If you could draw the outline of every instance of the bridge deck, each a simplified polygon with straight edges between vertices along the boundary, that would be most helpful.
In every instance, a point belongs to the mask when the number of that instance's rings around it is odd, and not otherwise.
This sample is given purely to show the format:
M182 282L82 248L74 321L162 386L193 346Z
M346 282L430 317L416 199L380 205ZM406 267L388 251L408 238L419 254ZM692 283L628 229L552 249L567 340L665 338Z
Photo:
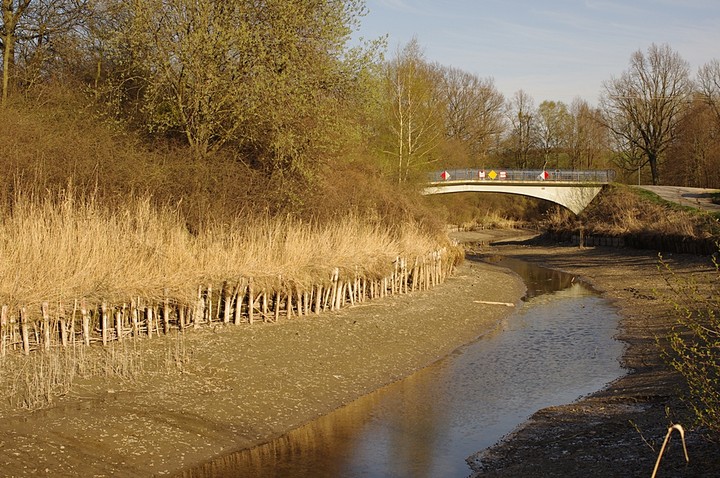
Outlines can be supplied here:
M428 177L429 183L443 183L457 181L519 183L541 183L546 182L571 184L576 185L580 183L585 184L589 183L602 184L607 184L613 181L615 177L615 171L607 170L518 170L499 168L491 169L451 169L429 173Z

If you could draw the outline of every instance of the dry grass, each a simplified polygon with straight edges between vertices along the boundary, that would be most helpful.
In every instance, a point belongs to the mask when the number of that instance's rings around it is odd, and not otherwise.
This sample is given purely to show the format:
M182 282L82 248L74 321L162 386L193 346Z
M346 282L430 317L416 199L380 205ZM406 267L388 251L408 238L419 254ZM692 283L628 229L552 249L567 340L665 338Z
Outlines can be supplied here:
M617 185L606 190L578 217L558 208L546 215L546 221L550 229L576 229L582 225L586 233L613 236L628 234L653 234L694 238L707 237L709 233L704 218L687 211L649 200L627 187Z
M152 301L167 297L180 302L189 302L196 296L198 284L249 277L270 284L282 280L297 284L322 283L336 267L348 278L355 274L377 278L387 273L398 255L408 258L425 255L442 245L412 221L394 229L352 214L333 224L309 224L296 219L263 217L250 220L237 219L235 224L214 226L195 234L188 233L179 214L169 209L158 211L152 208L149 200L131 201L112 212L89 201L79 201L67 196L58 200L17 199L11 214L0 222L0 302L12 309L23 306L38 311L43 301L68 303L83 298L93 302L122 302L139 296Z

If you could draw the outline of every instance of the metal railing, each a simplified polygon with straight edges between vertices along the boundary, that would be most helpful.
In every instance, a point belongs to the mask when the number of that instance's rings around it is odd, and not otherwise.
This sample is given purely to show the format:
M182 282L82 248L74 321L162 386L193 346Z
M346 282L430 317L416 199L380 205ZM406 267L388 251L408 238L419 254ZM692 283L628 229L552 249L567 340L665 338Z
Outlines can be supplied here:
M449 169L441 171L436 171L428 174L428 179L430 183L460 181L479 181L500 182L504 181L527 182L560 182L589 183L601 183L605 184L614 181L616 173L614 170L543 170L539 169L519 170L500 168L487 168L485 169Z

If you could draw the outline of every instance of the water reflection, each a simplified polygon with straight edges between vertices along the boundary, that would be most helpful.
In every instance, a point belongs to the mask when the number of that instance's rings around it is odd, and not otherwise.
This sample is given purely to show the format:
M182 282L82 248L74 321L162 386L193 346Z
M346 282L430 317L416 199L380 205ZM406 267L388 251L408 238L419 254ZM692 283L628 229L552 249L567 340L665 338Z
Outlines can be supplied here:
M523 276L528 288L527 301L523 307L476 342L465 347L435 365L360 399L341 409L266 445L234 454L185 473L189 477L466 477L470 472L464 458L491 445L540 408L571 402L580 396L597 390L623 373L618 361L623 346L613 339L618 318L614 309L592 291L569 275L541 268L517 260L501 259L499 263Z

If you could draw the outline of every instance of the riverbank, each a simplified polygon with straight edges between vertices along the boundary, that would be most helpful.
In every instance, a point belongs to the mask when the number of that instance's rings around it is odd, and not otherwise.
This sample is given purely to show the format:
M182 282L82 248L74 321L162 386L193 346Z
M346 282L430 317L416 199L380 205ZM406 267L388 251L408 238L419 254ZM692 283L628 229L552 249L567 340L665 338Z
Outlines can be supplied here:
M144 360L144 372L122 383L97 379L81 381L51 409L30 412L0 409L0 471L3 476L110 476L127 477L171 475L221 455L271 439L431 363L478 336L512 309L477 304L480 299L515 303L524 291L516 276L490 265L466 261L451 279L431 291L391 297L320 316L195 331L178 338L139 341L132 347ZM689 421L677 397L678 377L664 367L655 345L655 336L664 333L671 324L671 312L659 297L664 285L654 253L623 249L534 246L509 241L522 234L507 230L501 234L510 244L489 246L493 233L464 233L460 239L476 242L478 254L504 254L576 274L616 301L624 318L619 337L629 344L623 363L634 371L596 394L569 405L541 410L506 441L475 457L474 465L482 464L482 477L541 476L649 476L670 420L687 425ZM717 476L719 468L716 448L701 440L697 431L688 431L690 466L684 465L676 438L664 458L659 476ZM706 258L678 255L667 258L678 273L706 273L711 270ZM168 371L167 362L180 363L179 369Z
M215 327L211 330L190 331L182 336L137 341L131 346L133 355L143 359L142 372L127 381L92 379L78 381L69 394L60 398L52 408L36 411L0 410L0 470L4 476L104 476L127 477L172 475L222 455L269 440L329 412L369 392L421 369L476 338L513 310L503 305L489 306L475 302L482 299L516 303L525 291L521 281L506 270L489 265L466 262L444 283L429 291L392 296L323 315L249 325Z
M716 445L703 438L703 430L692 429L692 418L679 398L683 386L681 378L662 361L656 342L657 338L665 336L673 324L674 311L664 297L671 297L664 275L658 268L658 257L654 252L604 247L589 248L565 247L508 241L497 246L476 248L479 254L501 254L571 273L588 282L616 304L622 316L618 338L628 344L622 363L630 372L599 392L570 404L541 410L502 442L469 458L469 462L477 472L474 476L486 478L528 476L559 477L612 476L650 476L670 423L678 423L685 427L690 462L685 464L679 437L673 438L662 460L657 476L714 477L720 475L720 457ZM714 269L708 257L675 254L664 256L674 272L681 275L694 274L699 282L712 276Z

